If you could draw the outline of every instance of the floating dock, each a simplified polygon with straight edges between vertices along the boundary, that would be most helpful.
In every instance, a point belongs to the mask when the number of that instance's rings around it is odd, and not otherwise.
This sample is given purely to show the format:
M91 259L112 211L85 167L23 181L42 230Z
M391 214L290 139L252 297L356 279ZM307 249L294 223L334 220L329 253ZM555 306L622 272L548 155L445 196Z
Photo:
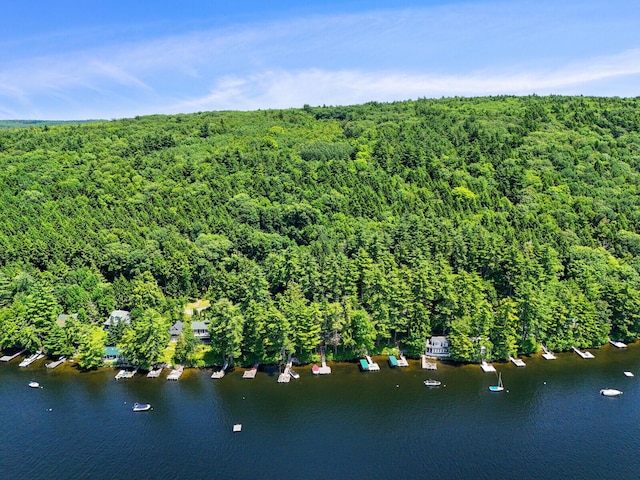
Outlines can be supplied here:
M543 352L542 357L547 360L554 360L556 359L555 355L544 346L542 346L542 348Z
M609 340L609 343L618 348L625 348L628 346L624 343L619 341L615 341Z
M171 370L171 371L167 376L167 380L176 381L179 379L183 372L184 368L183 366L179 366L175 368Z
M634 377L634 374L633 373L629 371L624 371L626 372L623 372L625 376L630 377Z
M137 372L137 368L134 370L129 371L125 370L119 370L115 377L115 380L132 378L136 373Z
M401 367L408 367L409 365L408 361L407 360L403 354L400 354L398 360L397 358L398 366Z
M7 355L0 357L0 361L4 362L8 362L14 359L22 354L27 350L25 349L22 350L12 355Z
M147 378L158 378L160 375L163 369L163 367L157 367L159 368L154 368L147 373Z
M114 378L117 380L118 380L125 377L123 376L127 373L126 372L125 370L119 370L117 374L116 374Z
M576 354L577 353L581 358L586 359L591 359L596 357L591 353L587 351L585 351L583 352L578 349L579 348L573 347L572 348Z
M41 351L39 351L24 359L19 365L21 367L27 367L37 360L45 356L44 355Z
M257 371L257 364L250 369L245 371L242 378L249 379L254 379L256 375Z
M233 428L233 432L241 432L242 428L242 424L234 424Z
M65 362L66 358L67 357L61 356L57 361L51 362L47 364L46 363L46 368L51 369L55 368Z
M482 360L481 365L482 370L486 373L496 372L496 370L491 363L489 363L484 360Z
M433 370L437 370L437 363L435 362L428 361L429 359L434 360L426 355L421 355L421 367L422 369Z
M525 367L526 365L526 363L522 360L518 358L515 358L511 356L510 355L509 359L512 363L518 367Z

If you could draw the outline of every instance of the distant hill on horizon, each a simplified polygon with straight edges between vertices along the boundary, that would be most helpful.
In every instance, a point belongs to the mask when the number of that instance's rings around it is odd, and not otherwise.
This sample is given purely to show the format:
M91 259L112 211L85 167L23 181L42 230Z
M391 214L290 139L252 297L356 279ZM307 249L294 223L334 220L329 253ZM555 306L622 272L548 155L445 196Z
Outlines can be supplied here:
M22 128L46 126L58 125L73 124L85 123L99 121L101 120L0 120L0 129L17 128Z

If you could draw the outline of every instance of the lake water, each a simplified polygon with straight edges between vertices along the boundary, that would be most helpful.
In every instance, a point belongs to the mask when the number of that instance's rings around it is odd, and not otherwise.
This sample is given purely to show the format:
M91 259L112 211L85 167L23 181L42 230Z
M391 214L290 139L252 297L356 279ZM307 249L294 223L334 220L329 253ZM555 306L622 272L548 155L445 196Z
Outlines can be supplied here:
M216 381L210 378L211 370L188 370L177 383L166 381L166 370L159 379L135 378L115 381L113 369L78 374L69 363L50 371L42 360L26 368L18 367L19 359L0 365L0 478L5 479L254 479L523 478L637 478L640 467L640 346L632 345L621 351L609 345L593 352L597 358L585 361L573 353L559 354L557 360L547 361L538 356L526 358L527 366L521 369L509 364L494 364L502 374L505 392L489 393L488 386L496 383L496 375L482 372L478 365L457 366L440 364L437 372L422 371L414 360L409 368L389 369L384 358L376 358L382 371L361 373L356 364L333 365L332 375L314 377L309 367L297 367L301 379L278 385L276 372L259 372L254 380L243 379L239 369ZM133 402L148 402L154 406L151 412L134 413L131 409ZM625 391L621 397L609 398L599 395L600 389L609 387ZM428 388L422 383L427 377L443 381L440 388ZM29 380L39 381L43 389L28 388ZM240 433L231 432L235 423L244 425ZM634 371L636 378L625 378L623 371Z

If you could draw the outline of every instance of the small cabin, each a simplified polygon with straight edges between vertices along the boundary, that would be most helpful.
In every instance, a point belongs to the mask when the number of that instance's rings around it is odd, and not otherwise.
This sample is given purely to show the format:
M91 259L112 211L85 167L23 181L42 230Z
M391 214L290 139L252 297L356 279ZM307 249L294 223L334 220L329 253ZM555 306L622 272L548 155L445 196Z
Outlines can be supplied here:
M104 363L123 363L124 359L121 355L118 347L114 346L106 346L105 349L105 353L103 359Z
M114 310L103 324L103 328L107 329L120 323L123 322L128 325L130 324L131 320L129 311L121 310Z
M199 339L203 341L210 341L210 333L208 327L210 322L206 321L194 321L190 324L194 334L194 337Z
M448 340L446 336L434 336L427 339L426 344L426 348L425 352L427 356L440 357L442 358L450 356L449 349L449 344Z

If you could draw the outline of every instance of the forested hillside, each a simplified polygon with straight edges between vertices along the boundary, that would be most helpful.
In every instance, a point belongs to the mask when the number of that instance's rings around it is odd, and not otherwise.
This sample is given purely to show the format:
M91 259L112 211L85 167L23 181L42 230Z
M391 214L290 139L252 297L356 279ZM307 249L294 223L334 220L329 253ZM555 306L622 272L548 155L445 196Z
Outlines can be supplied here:
M415 355L424 350L425 339L432 334L448 334L454 360L476 361L482 345L494 359L537 351L541 343L554 350L601 346L609 337L630 341L640 336L640 99L533 96L429 100L356 106L158 116L86 124L0 129L0 346L46 347L52 353L76 353L87 360L106 343L117 344L142 364L153 362L168 341L168 325L181 318L183 304L198 297L212 300L200 319L210 321L212 356L231 356L241 363L278 361L284 349L304 360L313 359L322 344L338 359L399 345ZM132 310L132 325L106 339L101 323L114 308ZM188 333L178 343L178 354L186 358L193 342ZM54 324L58 313L79 314L62 328Z

